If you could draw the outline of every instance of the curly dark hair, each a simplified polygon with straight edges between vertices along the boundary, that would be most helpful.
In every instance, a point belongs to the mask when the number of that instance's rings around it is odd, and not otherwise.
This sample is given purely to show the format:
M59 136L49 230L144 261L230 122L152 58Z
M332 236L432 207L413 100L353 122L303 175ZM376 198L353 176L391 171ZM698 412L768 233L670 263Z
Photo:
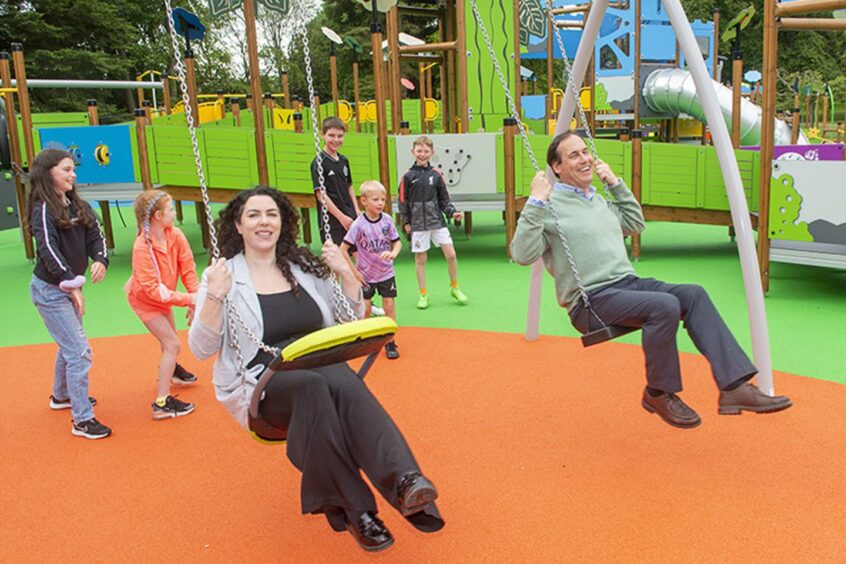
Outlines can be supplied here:
M243 238L236 228L236 224L240 222L246 202L253 196L270 196L275 202L279 210L282 227L276 247L276 264L296 293L298 286L291 271L290 263L295 264L305 272L324 279L329 277L330 271L326 264L319 258L313 255L309 249L297 245L298 226L299 218L297 211L291 202L282 192L267 186L258 187L240 192L220 213L217 221L218 237L221 255L229 259L244 250Z
M59 149L49 148L41 151L34 158L29 169L29 188L27 198L27 217L31 217L33 208L40 202L45 202L59 229L67 229L73 227L74 222L67 207L55 189L51 171L65 159L74 159L69 152ZM76 218L87 228L91 228L97 224L97 219L88 203L81 198L75 189L65 193L65 198L74 204L77 214Z

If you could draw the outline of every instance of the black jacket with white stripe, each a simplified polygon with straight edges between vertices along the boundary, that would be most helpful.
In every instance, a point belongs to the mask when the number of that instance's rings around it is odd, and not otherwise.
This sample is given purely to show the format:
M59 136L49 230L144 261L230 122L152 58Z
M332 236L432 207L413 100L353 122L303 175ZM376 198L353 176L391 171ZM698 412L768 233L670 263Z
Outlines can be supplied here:
M34 275L48 283L58 285L61 281L74 279L78 275L84 275L88 265L89 258L108 266L109 262L107 252L106 243L98 223L87 229L79 219L75 205L70 202L69 213L73 225L65 229L59 228L46 203L40 201L31 209L30 226L36 241L37 255Z

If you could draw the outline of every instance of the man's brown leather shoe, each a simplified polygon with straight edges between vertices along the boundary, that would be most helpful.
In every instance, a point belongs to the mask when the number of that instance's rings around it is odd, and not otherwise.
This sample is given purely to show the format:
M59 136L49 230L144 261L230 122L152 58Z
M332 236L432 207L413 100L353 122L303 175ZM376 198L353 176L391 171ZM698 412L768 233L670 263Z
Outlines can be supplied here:
M769 396L761 391L755 386L749 383L745 383L731 391L721 391L719 398L719 413L723 415L739 415L743 410L758 413L768 413L783 410L792 406L791 400L785 396Z
M642 405L648 412L657 414L667 423L676 427L683 428L692 428L698 426L701 422L700 417L675 394L671 393L662 393L656 397L649 394L648 390L645 389L643 394Z

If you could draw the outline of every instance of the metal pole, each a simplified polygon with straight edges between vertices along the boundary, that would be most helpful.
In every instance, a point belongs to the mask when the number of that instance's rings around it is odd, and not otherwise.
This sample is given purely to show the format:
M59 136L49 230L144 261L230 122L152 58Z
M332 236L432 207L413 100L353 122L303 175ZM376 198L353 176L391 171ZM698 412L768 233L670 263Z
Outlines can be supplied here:
M772 370L768 334L761 279L757 266L753 233L744 191L736 159L732 150L728 133L717 99L692 30L679 0L664 0L663 4L683 50L700 97L710 127L728 196L744 278L755 362L759 371L756 380L759 387L769 395L773 395ZM764 123L769 123L771 141L773 122L772 117L765 114ZM767 89L768 96L773 96L774 85ZM766 215L766 210L762 210L758 220ZM772 9L775 0L767 0ZM762 228L759 222L759 234ZM774 24L774 17L769 23Z
M554 134L558 134L568 130L575 108L575 101L580 89L588 64L593 52L600 26L608 6L608 0L595 0L585 23L585 27L572 67L572 81L568 81L567 89L558 116ZM539 332L540 302L544 269L543 261L539 259L532 266L528 302L527 326L525 335L528 340L534 340L538 338ZM550 184L554 183L556 179L551 169L546 167L546 177Z

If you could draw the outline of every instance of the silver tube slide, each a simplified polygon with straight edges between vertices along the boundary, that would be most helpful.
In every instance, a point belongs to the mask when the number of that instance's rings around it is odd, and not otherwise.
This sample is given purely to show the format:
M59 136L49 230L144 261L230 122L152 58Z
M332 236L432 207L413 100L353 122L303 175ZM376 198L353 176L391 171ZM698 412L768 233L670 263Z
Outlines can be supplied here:
M700 121L707 123L702 103L692 76L688 71L676 68L656 70L647 77L643 89L643 96L649 108L656 112L677 114L682 113ZM762 113L761 107L741 97L740 115L740 144L745 145L760 145ZM712 79L710 83L713 88L726 125L730 130L732 109L732 90ZM783 121L775 119L774 140L776 145L791 145L792 127ZM809 140L800 129L798 140L798 144L808 144Z
M28 79L27 84L28 88L55 88L88 89L162 89L162 82L136 81L83 80L55 79ZM12 86L17 87L16 81L12 80Z

